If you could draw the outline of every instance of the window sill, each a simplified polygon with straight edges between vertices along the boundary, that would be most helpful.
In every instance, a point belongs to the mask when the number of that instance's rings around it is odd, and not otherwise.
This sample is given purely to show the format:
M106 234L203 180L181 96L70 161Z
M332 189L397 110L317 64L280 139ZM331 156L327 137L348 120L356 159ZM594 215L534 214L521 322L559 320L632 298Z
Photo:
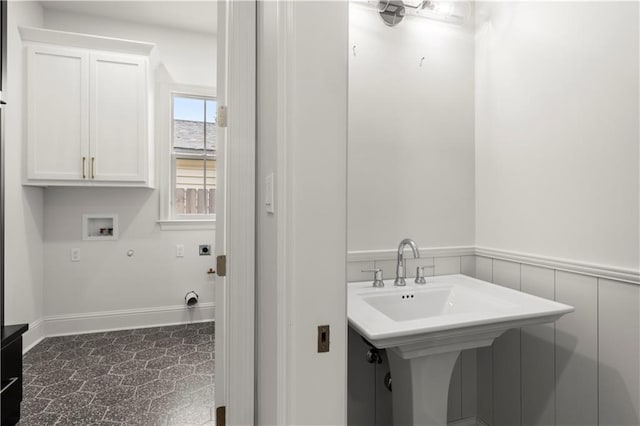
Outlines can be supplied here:
M171 231L194 230L216 230L216 221L209 219L207 220L158 220L157 223L159 224L162 231Z

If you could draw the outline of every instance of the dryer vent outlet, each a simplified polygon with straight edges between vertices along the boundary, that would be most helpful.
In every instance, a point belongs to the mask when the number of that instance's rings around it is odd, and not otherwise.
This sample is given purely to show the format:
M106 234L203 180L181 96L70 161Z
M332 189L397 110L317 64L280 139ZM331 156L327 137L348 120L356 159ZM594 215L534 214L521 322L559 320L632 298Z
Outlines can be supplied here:
M199 297L198 294L193 291L189 291L185 296L185 302L188 307L192 307L195 306L198 302Z

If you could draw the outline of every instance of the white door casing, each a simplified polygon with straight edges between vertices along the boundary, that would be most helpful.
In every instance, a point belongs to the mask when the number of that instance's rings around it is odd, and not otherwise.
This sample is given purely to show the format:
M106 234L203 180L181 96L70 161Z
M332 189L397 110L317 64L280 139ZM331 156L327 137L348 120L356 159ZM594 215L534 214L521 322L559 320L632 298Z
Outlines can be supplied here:
M256 72L255 59L256 1L241 1L225 0L218 3L218 72L217 91L218 105L226 106L228 113L227 127L219 127L217 136L216 247L216 255L226 254L227 258L226 277L218 277L216 284L216 407L226 406L226 421L228 425L249 425L254 423L254 343L255 190L255 107L256 97L255 78Z

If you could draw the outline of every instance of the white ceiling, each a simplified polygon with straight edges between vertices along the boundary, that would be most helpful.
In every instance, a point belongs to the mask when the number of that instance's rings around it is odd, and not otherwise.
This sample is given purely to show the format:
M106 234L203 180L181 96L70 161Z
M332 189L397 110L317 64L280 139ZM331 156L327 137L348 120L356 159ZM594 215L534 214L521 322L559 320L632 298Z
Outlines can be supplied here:
M45 9L57 10L121 20L138 23L156 25L179 29L215 34L217 30L217 4L215 0L193 1L161 1L155 0L127 1L56 1L43 0L41 3Z

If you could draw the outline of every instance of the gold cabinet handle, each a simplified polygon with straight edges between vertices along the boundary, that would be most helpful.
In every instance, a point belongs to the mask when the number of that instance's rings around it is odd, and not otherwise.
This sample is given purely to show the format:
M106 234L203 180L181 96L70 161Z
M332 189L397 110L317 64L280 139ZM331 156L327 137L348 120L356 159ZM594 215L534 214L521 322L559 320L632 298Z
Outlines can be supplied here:
M95 177L95 157L91 157L91 178L94 179Z
M82 159L82 178L85 179L86 179L86 157L83 156Z

